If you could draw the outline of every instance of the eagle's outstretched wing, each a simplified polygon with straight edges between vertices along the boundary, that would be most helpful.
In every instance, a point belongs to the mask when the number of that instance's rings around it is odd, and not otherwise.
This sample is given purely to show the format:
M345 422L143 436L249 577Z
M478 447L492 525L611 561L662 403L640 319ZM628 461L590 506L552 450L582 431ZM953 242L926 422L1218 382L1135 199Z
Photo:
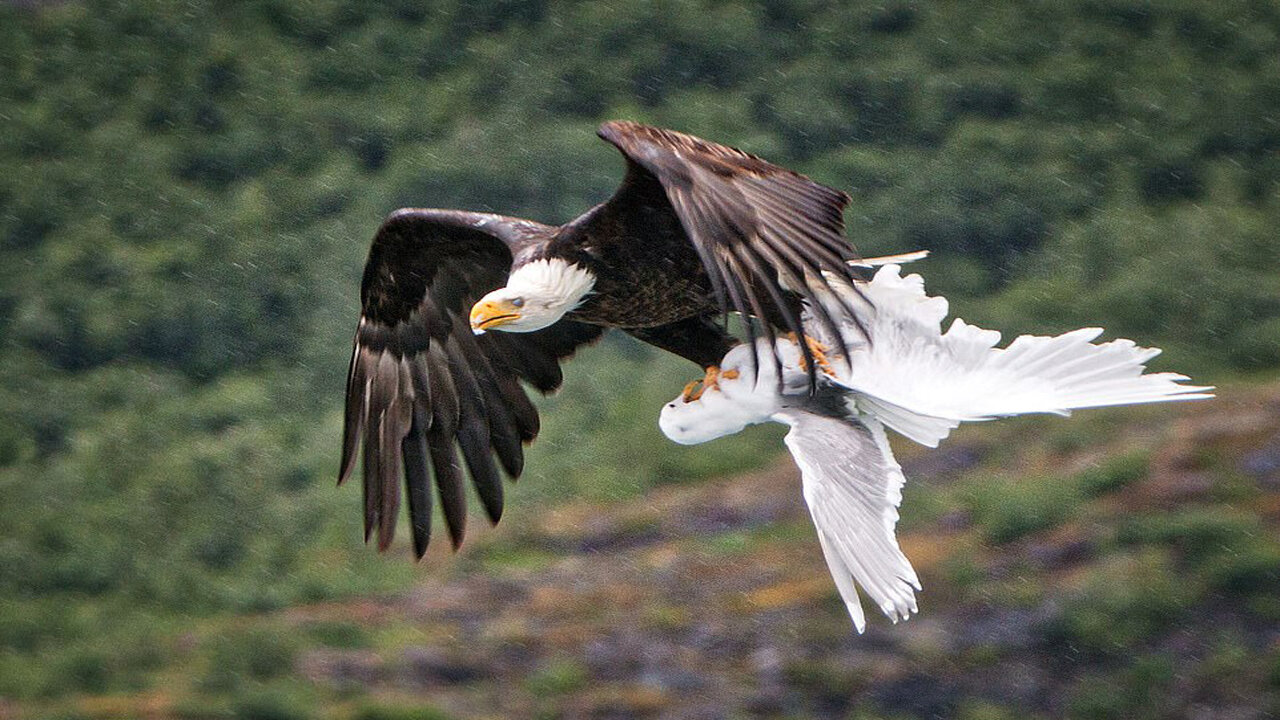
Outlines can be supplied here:
M527 244L545 238L552 229L534 222L487 214L441 210L405 209L393 213L376 233L365 268L361 289L362 312L356 332L347 384L343 448L339 484L353 473L359 447L363 443L364 508L366 540L377 529L379 549L386 549L393 539L400 501L399 478L404 476L416 556L425 554L430 535L431 509L430 466L453 545L460 545L465 531L466 506L458 448L489 518L496 523L502 511L503 489L493 456L512 479L520 475L523 464L523 445L538 433L538 414L517 380L526 381L545 394L557 388L563 379L558 363L600 336L602 329L565 319L538 332L521 334L491 333L474 337L466 318L471 305L486 293L505 285L514 253Z
M747 153L676 132L623 121L604 123L598 134L623 152L629 163L624 183L607 205L649 203L663 195L698 254L723 310L760 318L763 331L772 344L775 323L802 338L808 334L796 311L802 297L818 316L819 321L835 339L844 337L815 294L828 294L830 278L855 280L849 261L857 259L854 249L844 236L842 212L850 201L849 196ZM807 343L801 343L813 383L814 363ZM644 227L625 234L642 239ZM755 329L747 322L749 340L754 341Z

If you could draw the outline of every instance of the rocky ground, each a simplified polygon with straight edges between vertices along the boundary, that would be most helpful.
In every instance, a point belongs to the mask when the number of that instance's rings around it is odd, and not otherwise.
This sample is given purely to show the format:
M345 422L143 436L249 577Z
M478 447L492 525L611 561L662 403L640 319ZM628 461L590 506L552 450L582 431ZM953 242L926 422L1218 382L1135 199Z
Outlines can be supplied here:
M1254 719L1280 714L1280 386L1229 390L1214 402L982 425L964 430L940 451L899 447L909 484L900 541L922 577L921 614L896 626L870 609L867 634L856 635L831 582L800 497L797 472L787 460L761 472L697 485L666 487L627 504L577 503L548 510L522 506L456 555L434 547L407 593L298 607L236 620L233 626L260 640L218 650L233 628L225 623L194 629L183 639L212 664L173 669L173 685L150 696L82 699L81 716L410 719L473 718L1024 718L1028 717ZM295 692L258 705L213 702L219 689L254 687L264 677ZM289 697L324 697L299 711Z

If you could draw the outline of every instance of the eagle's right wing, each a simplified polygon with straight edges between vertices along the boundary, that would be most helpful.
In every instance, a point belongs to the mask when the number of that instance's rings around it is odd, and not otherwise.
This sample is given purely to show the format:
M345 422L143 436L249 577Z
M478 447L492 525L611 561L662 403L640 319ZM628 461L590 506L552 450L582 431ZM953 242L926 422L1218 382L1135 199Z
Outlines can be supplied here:
M393 539L400 501L399 477L404 476L416 556L424 555L430 537L431 509L430 467L453 546L461 544L465 530L466 508L458 448L489 518L496 523L502 511L503 489L493 456L512 479L520 475L523 465L523 447L538 433L538 414L518 381L523 379L545 394L558 388L563 378L558 363L600 336L602 329L565 319L537 333L473 335L466 317L474 301L505 284L514 255L521 247L545 237L552 229L537 223L495 215L444 210L404 209L393 213L376 233L364 271L361 292L362 305L347 382L343 448L339 484L351 476L363 442L364 515L366 540L377 528L379 549L386 549Z
M840 355L848 355L844 342L848 329L842 330L817 300L819 293L830 293L829 278L835 277L852 286L856 278L849 263L858 257L843 233L843 211L851 199L846 194L737 149L673 131L622 121L604 123L597 132L626 156L629 169L621 187L605 207L619 211L605 214L638 223L623 233L643 238L652 221L644 213L619 212L625 207L642 204L648 211L674 215L698 255L720 302L721 310L758 318L771 347L775 336L773 322L802 339L810 334L796 311L802 298L817 310L818 320L837 344ZM801 343L812 388L816 386L815 366L808 343ZM860 328L852 305L845 306L855 334ZM744 324L752 343L755 332L750 322Z

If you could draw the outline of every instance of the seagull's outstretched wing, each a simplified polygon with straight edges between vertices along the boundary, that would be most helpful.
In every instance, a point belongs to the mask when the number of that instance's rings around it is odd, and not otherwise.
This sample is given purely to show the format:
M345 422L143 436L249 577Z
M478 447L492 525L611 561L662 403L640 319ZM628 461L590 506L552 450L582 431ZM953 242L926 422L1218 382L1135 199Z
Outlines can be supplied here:
M861 296L848 295L850 302L869 302L874 309L862 313L874 342L854 349L848 373L838 365L835 380L855 391L856 408L879 418L889 427L922 444L934 446L962 421L977 421L1028 413L1069 414L1073 409L1208 398L1212 388L1181 384L1190 378L1176 373L1145 373L1145 364L1161 352L1156 348L1143 348L1126 339L1094 344L1102 329L1083 328L1055 336L1019 336L1002 349L1000 332L983 329L956 319L944 334L940 325L949 308L945 298L927 296L919 275L900 276L897 265L882 267L873 280L861 287Z
M882 611L895 622L917 611L915 591L922 589L916 574L894 537L904 477L892 454L880 422L870 418L833 418L801 411L785 411L774 416L791 426L784 440L802 474L803 494L815 525L824 555L839 591L859 632L864 631L866 620L854 585L859 586Z

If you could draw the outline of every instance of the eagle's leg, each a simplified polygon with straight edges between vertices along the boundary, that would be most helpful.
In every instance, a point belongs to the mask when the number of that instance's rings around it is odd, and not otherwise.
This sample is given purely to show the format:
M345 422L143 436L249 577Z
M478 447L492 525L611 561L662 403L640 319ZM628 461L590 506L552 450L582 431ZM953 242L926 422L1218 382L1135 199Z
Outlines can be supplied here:
M716 365L708 366L703 382L703 392L714 389L719 390L718 382L720 374L720 368Z
M835 376L835 371L827 355L828 347L811 336L806 334L805 339L811 354L817 366L829 375ZM803 354L802 354L799 360L799 365L802 370L807 370L807 363ZM790 332L785 335L793 342L798 344L798 340L794 332Z
M828 349L826 346L810 336L806 336L807 343L814 359L819 368L828 374L834 376L835 371L826 353Z
M704 378L692 381L685 386L682 397L685 403L693 402L699 399L706 390L718 389L718 380L720 372L720 367L713 365L708 367Z

